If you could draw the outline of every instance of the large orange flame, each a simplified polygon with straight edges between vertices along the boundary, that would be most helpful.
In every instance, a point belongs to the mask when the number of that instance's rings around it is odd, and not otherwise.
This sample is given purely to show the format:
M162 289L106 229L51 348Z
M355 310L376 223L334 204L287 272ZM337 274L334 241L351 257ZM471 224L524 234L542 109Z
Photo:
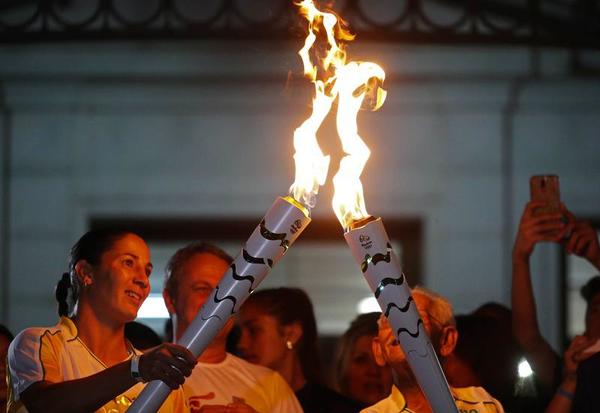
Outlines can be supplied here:
M331 109L334 100L338 98L337 127L344 151L347 155L340 161L340 169L333 179L335 190L333 201L333 208L343 227L348 229L353 222L368 217L365 205L360 175L371 153L357 131L356 117L367 96L372 110L377 110L384 102L386 93L380 86L386 76L381 66L368 62L346 62L346 53L338 40L352 40L353 36L335 14L319 11L312 0L304 0L298 4L301 13L309 22L307 35L304 46L299 52L304 66L304 73L315 84L315 94L312 115L294 132L296 179L290 190L295 199L313 208L318 187L325 182L330 158L322 154L316 138L316 132ZM310 52L316 42L319 24L325 29L328 46L327 53L319 64L325 75L322 80L318 79L319 67L311 62Z
M342 158L339 169L333 180L335 190L332 205L338 219L345 229L351 228L351 223L368 217L365 204L362 185L360 177L370 155L370 150L358 134L356 117L365 98L370 92L369 87L373 78L382 83L386 75L381 67L371 62L351 62L337 69L336 88L338 92L338 109L336 123L339 136L346 156ZM376 101L372 109L376 110L382 105L386 95L386 91L376 86Z
M301 12L309 22L308 31L304 46L299 52L304 68L304 73L315 85L315 95L313 99L312 114L294 131L294 144L295 152L294 156L296 172L295 180L290 189L291 195L298 201L311 208L315 206L319 186L325 183L330 160L329 156L324 156L318 144L316 134L323 121L331 109L335 96L327 93L329 82L317 79L318 67L311 62L310 52L317 38L317 31L316 22L322 21L327 31L331 46L327 55L336 53L338 48L333 35L333 28L335 24L335 16L328 14L321 13L310 0L306 0L298 4Z

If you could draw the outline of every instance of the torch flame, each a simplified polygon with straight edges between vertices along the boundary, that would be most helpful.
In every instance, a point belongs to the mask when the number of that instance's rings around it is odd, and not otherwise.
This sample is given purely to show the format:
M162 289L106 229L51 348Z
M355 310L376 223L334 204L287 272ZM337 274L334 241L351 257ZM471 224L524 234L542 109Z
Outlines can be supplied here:
M321 12L314 4L312 0L304 0L297 4L300 8L300 12L308 21L308 32L303 48L298 52L302 60L305 74L313 83L315 88L315 94L313 99L311 116L294 132L295 164L296 169L295 180L290 189L290 193L298 201L311 208L315 206L319 186L324 184L327 177L330 157L324 156L318 144L316 134L325 118L330 111L337 94L335 90L335 68L345 63L345 53L336 40L336 24L339 37L345 40L350 40L354 37L339 23L339 19L333 13ZM310 52L314 45L320 25L325 29L328 47L326 55L319 64L324 74L323 79L316 79L320 68L311 61Z
M298 52L302 60L305 74L313 83L315 87L315 95L313 99L312 114L294 131L294 144L295 152L294 157L296 171L295 180L290 189L293 198L310 208L315 206L319 186L324 184L326 179L330 160L330 156L324 156L318 144L316 134L323 121L331 109L335 96L327 93L329 82L317 79L318 67L311 62L310 52L317 38L316 34L318 29L315 24L322 19L328 34L328 39L333 39L333 44L328 53L337 48L333 34L329 34L335 24L315 7L311 0L305 0L298 4L301 12L309 22L308 33L303 48Z
M338 93L338 109L336 121L338 133L346 156L342 158L339 169L333 180L335 190L332 205L338 219L344 228L348 229L354 221L360 220L368 217L364 200L363 189L360 176L370 155L370 150L358 134L356 117L365 98L371 93L369 86L374 78L378 82L383 82L385 74L382 68L376 64L369 62L351 62L337 70L337 77L336 86ZM375 103L372 110L378 109L383 103L387 92L377 86Z
M299 52L304 68L304 74L315 84L315 94L311 116L294 132L296 179L290 190L295 199L313 208L319 187L325 183L330 159L321 152L316 137L316 132L331 109L334 100L338 98L337 127L344 151L347 155L340 161L340 169L333 179L335 190L333 201L333 208L343 227L347 230L353 222L369 216L366 210L360 176L370 154L369 149L358 134L356 119L359 109L366 104L373 110L377 110L384 102L387 93L379 87L386 75L381 67L372 62L354 62L346 63L346 53L338 40L352 40L354 36L345 28L344 22L334 14L318 10L312 0L304 0L298 4L301 13L308 21L308 33L303 47ZM325 29L328 47L327 53L320 63L325 75L323 80L317 78L319 68L311 62L310 52L316 42L319 24Z

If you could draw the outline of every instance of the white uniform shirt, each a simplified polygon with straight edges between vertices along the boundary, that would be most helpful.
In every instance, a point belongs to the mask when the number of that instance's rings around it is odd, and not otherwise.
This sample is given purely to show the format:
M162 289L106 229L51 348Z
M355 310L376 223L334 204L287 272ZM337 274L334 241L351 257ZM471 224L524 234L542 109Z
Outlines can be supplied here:
M192 413L198 413L203 405L225 405L237 401L241 401L249 405L260 413L301 413L302 409L297 400L293 391L285 381L277 372L262 366L252 364L231 354L227 353L225 359L219 363L205 363L199 362L195 367L190 377L186 381L183 386L186 399Z
M77 329L72 321L66 317L61 317L60 322L52 327L35 327L26 329L17 335L9 347L7 376L9 383L7 406L7 413L23 413L28 412L20 399L20 394L32 384L45 380L53 383L57 383L86 377L102 371L107 368L85 345L78 337ZM95 412L100 413L116 413L125 412L143 388L144 384L138 383ZM160 413L179 412L187 412L181 389L172 393L159 411ZM132 347L131 351L137 354L143 354Z
M505 413L500 403L495 399L481 387L466 387L464 388L450 388L454 399L460 413ZM411 410L399 389L394 384L390 396L373 405L362 410L361 413L419 413Z

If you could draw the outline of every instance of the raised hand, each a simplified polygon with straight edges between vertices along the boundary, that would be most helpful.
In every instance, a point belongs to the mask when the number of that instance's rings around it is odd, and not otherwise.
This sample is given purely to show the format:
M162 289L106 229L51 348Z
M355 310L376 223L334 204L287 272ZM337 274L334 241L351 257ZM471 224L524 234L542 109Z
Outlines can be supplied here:
M542 242L559 242L571 229L572 223L565 223L564 216L565 212L561 212L536 215L534 213L537 208L543 207L546 203L530 201L526 206L521 218L516 239L513 248L513 257L520 259L528 259L532 253L537 243Z

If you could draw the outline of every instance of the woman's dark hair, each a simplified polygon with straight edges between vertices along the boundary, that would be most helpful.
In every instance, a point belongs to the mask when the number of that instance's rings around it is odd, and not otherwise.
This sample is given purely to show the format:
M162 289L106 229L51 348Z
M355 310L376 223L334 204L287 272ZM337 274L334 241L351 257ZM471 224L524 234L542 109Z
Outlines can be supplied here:
M6 337L6 338L9 342L13 340L14 339L14 335L12 333L7 327L2 324L0 324L0 335Z
M591 300L600 292L600 275L596 275L588 280L585 285L581 287L580 291L581 295L589 306Z
M316 322L313 307L309 297L302 289L282 287L274 289L268 289L257 291L248 298L245 305L257 306L276 319L280 325L285 326L298 322L302 329L302 336L296 345L298 355L303 373L307 381L321 382L320 363Z
M69 271L64 273L56 286L55 295L58 305L58 310L59 316L69 316L69 302L76 303L79 291L79 284L75 269L78 262L84 260L93 266L100 264L102 255L113 247L114 243L132 232L119 229L100 229L88 231L75 243L70 252L69 267ZM71 290L71 295L69 298L69 290Z
M503 404L510 406L513 402L513 396L516 383L516 367L521 357L521 352L512 333L511 311L505 306L493 303L481 307L471 314L456 316L458 336L458 340L454 352L457 357L468 365L480 380L480 385Z

